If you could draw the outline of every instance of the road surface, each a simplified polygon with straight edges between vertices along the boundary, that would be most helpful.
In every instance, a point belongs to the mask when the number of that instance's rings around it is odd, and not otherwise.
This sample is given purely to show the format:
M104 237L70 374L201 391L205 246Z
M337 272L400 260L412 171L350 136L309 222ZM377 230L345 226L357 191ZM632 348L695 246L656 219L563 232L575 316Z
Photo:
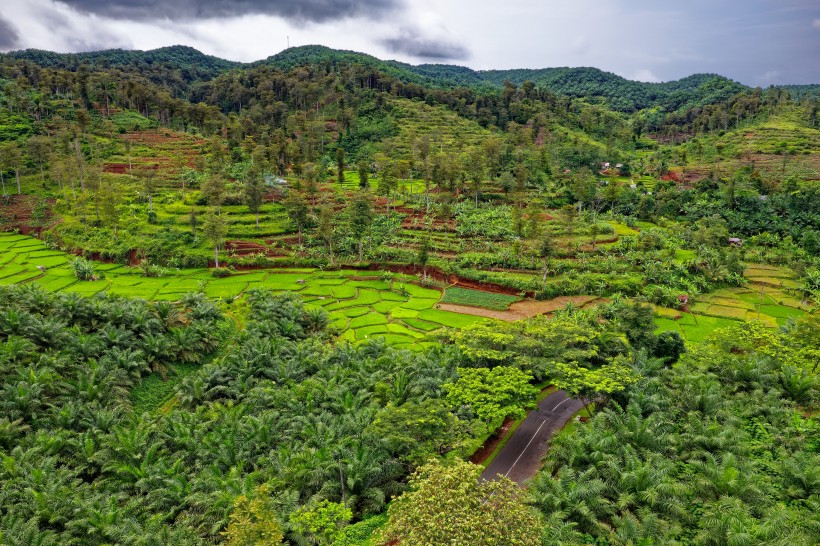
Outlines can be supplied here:
M549 439L558 430L577 412L584 406L580 401L569 398L565 392L560 390L551 394L541 401L536 410L531 411L500 452L482 474L483 479L491 480L500 474L520 484L534 476L541 467L541 459L547 453Z

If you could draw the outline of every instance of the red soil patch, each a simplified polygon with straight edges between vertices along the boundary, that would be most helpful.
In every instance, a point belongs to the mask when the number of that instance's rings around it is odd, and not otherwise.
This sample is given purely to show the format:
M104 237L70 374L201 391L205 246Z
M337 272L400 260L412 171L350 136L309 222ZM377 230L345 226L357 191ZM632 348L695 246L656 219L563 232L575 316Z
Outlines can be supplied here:
M545 314L549 314L565 308L570 303L581 308L605 301L604 299L593 296L562 296L549 300L541 301L528 299L512 303L507 310L492 310L479 307L443 303L436 305L437 309L510 322Z
M271 257L288 255L280 250L265 246L261 244L252 242L236 240L226 242L225 247L229 255L241 257L260 254L264 256Z
M37 197L29 195L10 195L4 197L0 196L0 231L17 231L24 235L40 235L42 230L54 224L57 219L52 215L51 208L56 201L52 199L46 199L47 207L44 218L38 226L32 218L34 210L41 201Z
M490 457L497 447L504 439L509 431L514 422L514 420L510 418L506 418L501 427L494 432L485 442L469 459L473 464L481 464Z

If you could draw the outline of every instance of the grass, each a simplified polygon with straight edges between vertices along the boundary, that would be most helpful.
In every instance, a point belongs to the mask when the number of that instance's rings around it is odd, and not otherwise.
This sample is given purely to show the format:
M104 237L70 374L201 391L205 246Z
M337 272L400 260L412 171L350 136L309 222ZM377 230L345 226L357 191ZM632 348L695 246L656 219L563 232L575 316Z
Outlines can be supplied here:
M199 364L181 363L171 364L165 379L157 371L143 378L139 385L132 389L129 398L135 413L140 414L146 411L150 412L155 410L172 397L181 381L189 375L200 368Z
M451 287L446 289L441 303L448 303L480 307L499 310L504 310L508 308L510 304L521 299L521 297L504 294L499 294L455 287Z

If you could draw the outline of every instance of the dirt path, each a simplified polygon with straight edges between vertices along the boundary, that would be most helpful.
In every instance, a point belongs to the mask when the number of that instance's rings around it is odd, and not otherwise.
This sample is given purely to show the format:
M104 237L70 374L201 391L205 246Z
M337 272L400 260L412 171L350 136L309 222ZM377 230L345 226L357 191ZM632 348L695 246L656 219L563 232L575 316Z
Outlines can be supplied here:
M582 307L600 298L596 296L578 296L563 296L544 301L530 300L523 300L511 304L507 310L495 310L456 304L442 303L437 305L438 309L470 315L502 320L511 322L544 314L548 314L564 308L569 302L578 307Z
M541 461L548 449L548 442L552 435L563 427L583 406L580 401L569 398L566 392L558 390L540 402L537 409L529 413L525 420L512 435L501 451L482 473L483 478L489 480L495 479L499 475L505 476L519 484L533 477L541 467Z

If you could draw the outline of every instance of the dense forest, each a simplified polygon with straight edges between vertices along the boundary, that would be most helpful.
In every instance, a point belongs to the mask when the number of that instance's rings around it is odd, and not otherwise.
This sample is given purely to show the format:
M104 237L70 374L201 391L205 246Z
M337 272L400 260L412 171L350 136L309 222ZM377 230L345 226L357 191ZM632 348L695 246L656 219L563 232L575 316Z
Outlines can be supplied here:
M29 49L0 56L0 544L313 544L327 545L532 544L816 544L820 538L820 338L820 126L816 85L751 89L711 73L660 84L633 82L593 68L479 71L448 65L412 65L316 46L292 48L254 64L232 63L179 46L146 52L115 50L67 55ZM482 473L553 393L563 392L581 408L553 438L540 470L522 484Z

